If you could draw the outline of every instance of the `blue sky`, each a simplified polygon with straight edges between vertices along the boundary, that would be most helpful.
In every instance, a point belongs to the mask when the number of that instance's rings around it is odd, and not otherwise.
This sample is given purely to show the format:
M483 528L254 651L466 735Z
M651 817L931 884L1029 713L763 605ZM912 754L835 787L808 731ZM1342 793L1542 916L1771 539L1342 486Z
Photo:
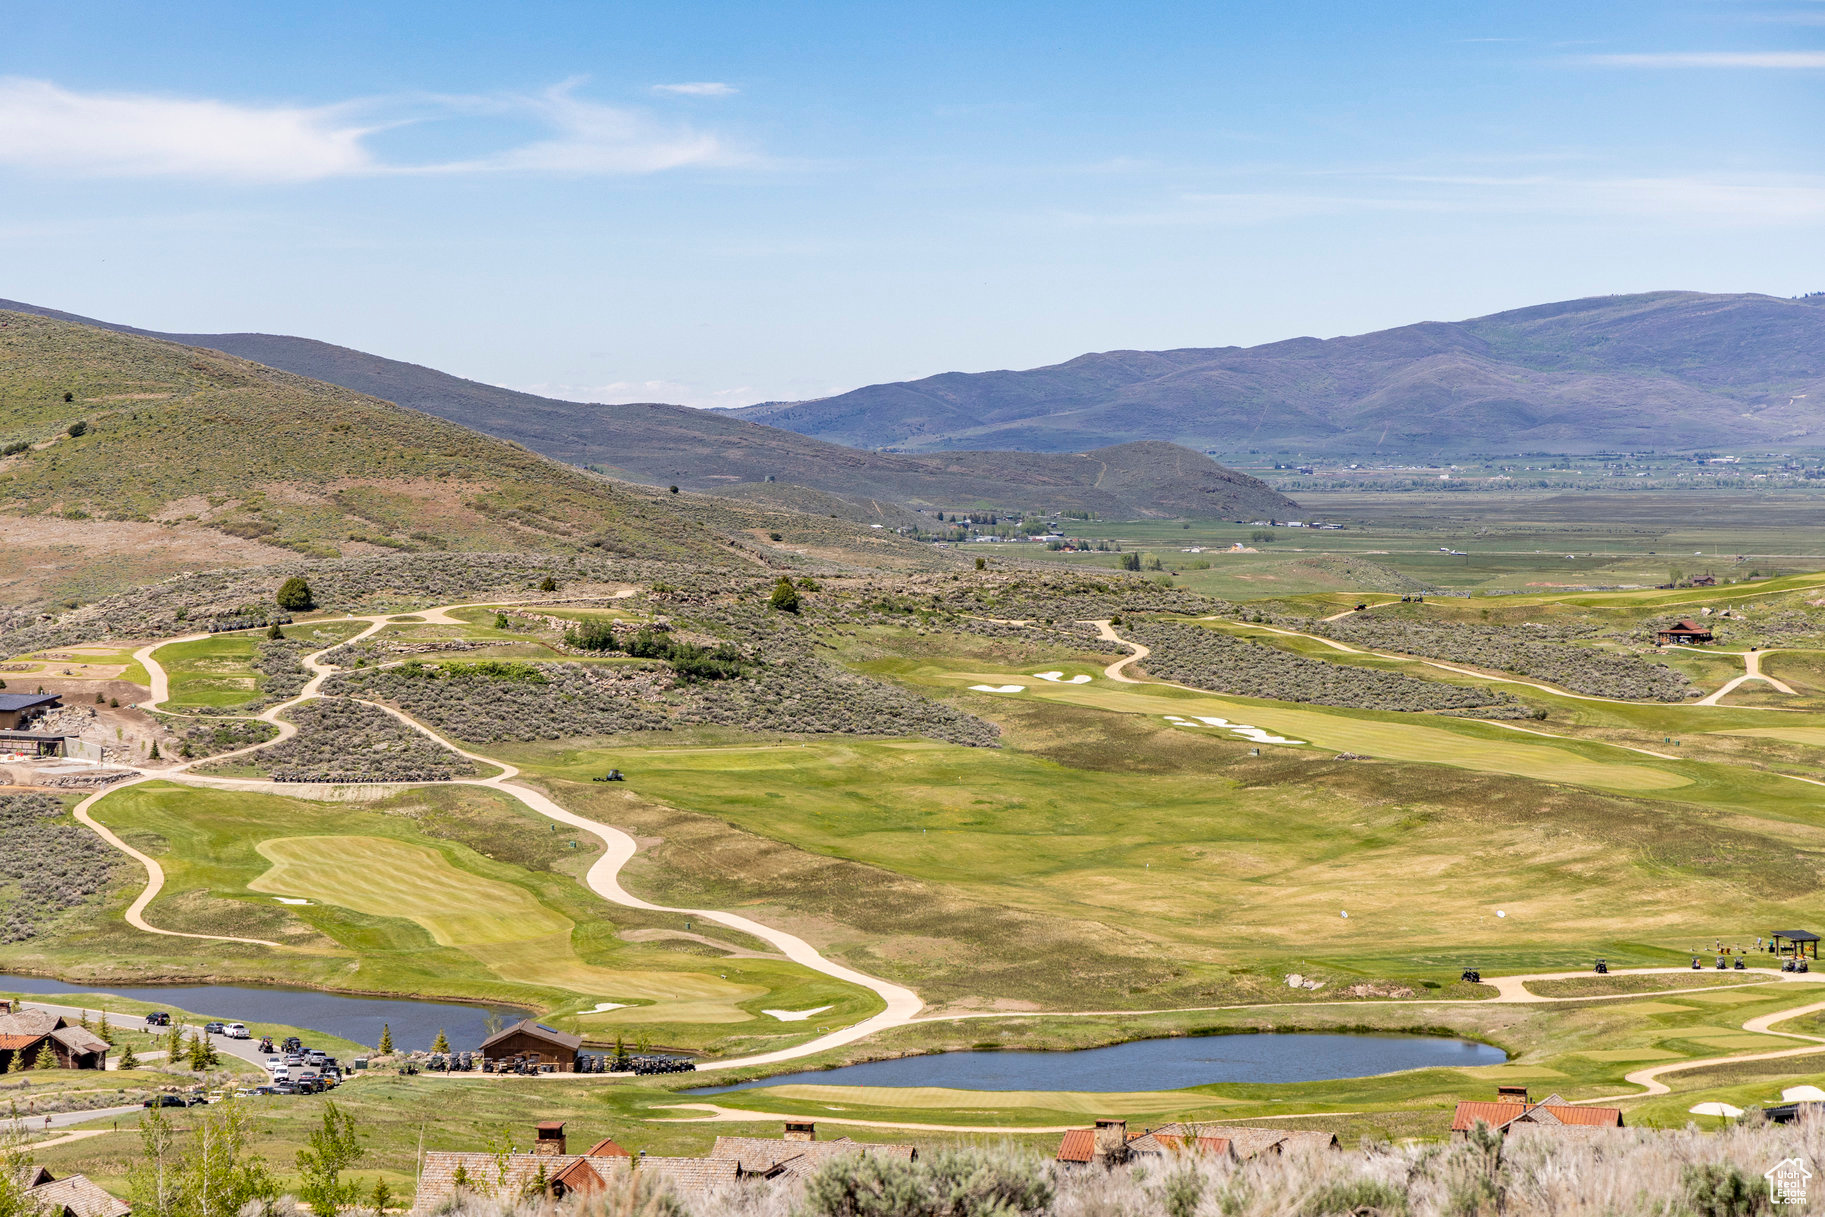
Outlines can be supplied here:
M1794 294L1825 287L1825 0L1697 0L1665 3L737 4L368 3L100 4L72 1L9 9L0 64L0 295L169 331L260 330L308 335L498 383L587 400L746 404L949 370L1033 366L1096 349L1245 344L1459 317L1572 296L1671 288Z

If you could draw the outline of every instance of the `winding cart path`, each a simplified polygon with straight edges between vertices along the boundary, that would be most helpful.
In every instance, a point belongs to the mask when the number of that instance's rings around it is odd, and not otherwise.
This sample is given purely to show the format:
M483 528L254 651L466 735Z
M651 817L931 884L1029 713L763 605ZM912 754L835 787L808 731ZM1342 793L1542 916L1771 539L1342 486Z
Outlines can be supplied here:
M541 815L599 838L605 850L584 877L586 885L603 899L627 908L673 913L710 921L761 939L802 967L875 992L885 1008L870 1018L793 1047L703 1066L707 1070L769 1064L798 1058L839 1047L913 1020L925 1004L913 990L869 975L828 959L803 939L741 915L717 910L664 906L635 897L622 886L619 873L638 851L635 839L620 829L570 812L533 787L515 781L519 768L457 745L423 723L391 707L354 698L381 710L451 751L500 771L490 778L460 779L454 783L496 789ZM138 861L147 871L147 884L125 912L127 923L147 933L293 949L271 940L175 931L146 922L144 912L164 886L165 874L157 860L136 849L93 818L90 809L105 796L150 779L284 794L282 785L263 779L220 778L189 772L193 765L256 752L296 735L297 726L281 717L285 711L320 696L323 683L341 669L320 659L329 650L367 638L401 618L445 624L461 624L448 614L455 609L493 605L450 605L422 612L356 616L343 619L368 622L367 627L347 640L302 657L301 664L311 675L297 695L260 713L257 719L273 724L280 733L268 741L164 769L135 768L135 777L88 795L73 809L76 818L110 845ZM153 653L166 642L143 647L134 656L147 668L153 693L147 708L156 708L169 698L169 679ZM188 641L209 635L193 635L169 641Z

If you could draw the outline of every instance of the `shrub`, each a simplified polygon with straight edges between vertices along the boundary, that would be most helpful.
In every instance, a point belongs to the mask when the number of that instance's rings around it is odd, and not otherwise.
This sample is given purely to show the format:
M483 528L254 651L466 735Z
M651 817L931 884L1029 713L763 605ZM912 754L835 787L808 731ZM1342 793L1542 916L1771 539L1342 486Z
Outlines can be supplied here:
M567 645L577 649L595 652L617 652L622 648L611 623L600 619L589 619L564 632L564 641Z
M1283 701L1409 712L1509 705L1515 704L1506 694L1307 658L1271 647L1238 639L1223 632L1186 625L1130 621L1129 635L1154 652L1143 662L1147 671L1165 680L1236 695Z
M443 781L475 774L474 764L378 708L342 698L319 698L304 703L286 712L300 730L285 741L244 758L269 770L276 780L288 782L386 781Z
M67 816L59 800L42 794L0 795L0 882L0 944L33 939L56 914L83 903L105 891L125 859Z
M774 587L770 597L770 604L775 610L792 613L798 613L801 606L800 595L790 579L782 576Z
M79 420L70 424L67 429L67 435L72 438L77 438L86 434L89 429L89 424L83 420ZM66 401L71 400L66 394Z
M313 594L307 581L301 576L292 576L284 581L275 596L275 601L279 607L289 612L297 612L308 611L314 607Z

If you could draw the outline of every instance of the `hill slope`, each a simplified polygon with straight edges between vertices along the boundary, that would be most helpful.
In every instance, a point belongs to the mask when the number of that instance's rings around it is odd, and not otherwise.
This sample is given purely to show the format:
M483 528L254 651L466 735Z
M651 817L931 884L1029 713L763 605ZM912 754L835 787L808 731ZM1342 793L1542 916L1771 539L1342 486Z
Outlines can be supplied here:
M0 513L198 526L315 556L412 549L475 551L588 551L726 564L737 559L709 531L655 502L507 443L395 405L219 353L32 315L0 312L0 443L24 448L0 460ZM69 427L80 420L87 431L71 437Z
M2 300L1 307L207 348L368 394L516 442L558 460L599 467L632 480L718 492L746 483L787 482L866 503L873 498L926 508L991 507L1091 510L1108 517L1203 515L1225 518L1286 515L1294 505L1254 479L1231 473L1197 453L1142 449L1109 460L1104 453L1038 459L1020 452L948 453L942 461L865 451L732 417L731 413L660 404L603 405L565 402L470 381L431 369L309 339L267 334L160 334Z
M1056 452L1140 439L1167 440L1218 451L1254 447L1337 455L1693 448L1825 444L1825 295L1793 300L1764 296L1663 292L1568 301L1453 323L1427 323L1331 340L1303 338L1256 347L1104 352L1033 370L943 374L917 381L878 385L811 402L766 404L735 411L740 417L846 444L920 451L994 446Z

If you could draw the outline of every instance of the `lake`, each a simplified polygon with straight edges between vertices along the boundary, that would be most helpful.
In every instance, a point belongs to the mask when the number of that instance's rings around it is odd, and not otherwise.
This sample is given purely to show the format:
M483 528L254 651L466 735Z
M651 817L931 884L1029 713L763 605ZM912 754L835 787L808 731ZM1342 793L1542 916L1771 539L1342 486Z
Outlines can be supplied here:
M1077 1051L967 1051L922 1055L777 1076L734 1085L690 1090L698 1095L793 1084L845 1086L938 1087L983 1091L1030 1091L1133 1092L1179 1089L1218 1083L1288 1083L1361 1077L1422 1068L1502 1064L1507 1058L1503 1050L1471 1041L1440 1037L1299 1033L1250 1033L1246 1034L1151 1039Z
M474 1049L487 1037L486 1018L492 1011L510 1023L526 1017L531 1012L517 1008L460 1003L343 995L313 990L283 987L172 984L151 986L92 984L76 985L39 977L0 974L0 990L40 996L52 1001L55 995L106 993L145 1002L165 1004L215 1020L278 1024L317 1031L371 1047L378 1043L383 1024L389 1027L395 1043L402 1049L428 1049L442 1029L455 1049Z

